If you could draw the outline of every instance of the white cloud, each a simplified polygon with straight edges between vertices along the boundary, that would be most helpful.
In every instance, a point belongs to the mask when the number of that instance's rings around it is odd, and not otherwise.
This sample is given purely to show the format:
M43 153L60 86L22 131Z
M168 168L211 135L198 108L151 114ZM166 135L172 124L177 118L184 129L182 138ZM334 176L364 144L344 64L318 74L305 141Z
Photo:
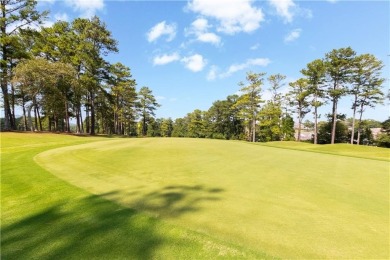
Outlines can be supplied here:
M302 8L292 0L268 0L271 6L274 7L277 15L283 18L285 23L291 23L293 20L295 16L299 16L307 18L312 18L313 16L312 12L310 9Z
M174 53L172 54L165 54L158 56L154 57L153 61L153 65L165 65L172 62L180 60L180 55L178 53Z
M220 37L217 35L213 33L203 33L199 35L197 39L202 42L211 43L215 45L219 45L221 41Z
M253 66L257 66L266 67L271 61L267 58L258 58L254 59L248 59L246 62L238 64L234 64L229 67L226 72L223 73L218 76L221 78L225 78L230 76L236 72L247 69L248 68Z
M285 19L285 22L292 22L293 18L294 15L292 10L290 10L296 6L292 0L269 0L270 4L274 7L275 7L277 14Z
M234 34L240 32L252 32L259 28L261 23L264 19L264 15L260 8L252 7L252 0L193 0L188 3L187 8L190 10L203 16L216 19L219 23L217 30L229 34Z
M181 61L184 63L186 68L194 72L197 72L202 71L205 66L206 66L207 62L203 57L202 55L198 54L194 54L194 55L182 58Z
M204 31L209 30L207 29L211 26L209 25L207 20L203 18L199 18L192 23L192 27L197 31L203 32Z
M334 3L338 2L338 0L326 0L327 2Z
M175 38L176 34L176 24L167 24L166 21L162 21L151 28L147 34L147 38L148 42L152 42L157 40L159 38L164 35L167 35L167 37L166 41L171 41Z
M295 29L285 36L284 41L286 43L294 41L300 37L302 30L298 28L299 29Z
M65 0L65 3L70 6L74 8L73 9L82 13L82 16L87 17L91 17L96 14L96 12L103 9L104 7L104 0Z
M207 20L203 18L199 18L192 23L190 28L186 30L186 34L189 35L195 35L197 41L214 44L214 45L218 46L221 42L221 38L217 35L214 33L209 32L209 28L211 28L211 26L209 25Z

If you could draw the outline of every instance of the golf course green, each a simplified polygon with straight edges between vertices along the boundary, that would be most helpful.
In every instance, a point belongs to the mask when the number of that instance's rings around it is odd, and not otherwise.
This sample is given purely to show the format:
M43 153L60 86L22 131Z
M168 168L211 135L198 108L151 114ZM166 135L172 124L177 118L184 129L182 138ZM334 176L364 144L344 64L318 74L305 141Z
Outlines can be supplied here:
M319 146L289 142L258 144L235 141L177 138L124 138L80 137L64 135L1 133L1 192L2 218L1 255L3 259L26 258L52 259L57 258L108 258L154 259L278 258L389 259L389 185L390 149L344 145Z

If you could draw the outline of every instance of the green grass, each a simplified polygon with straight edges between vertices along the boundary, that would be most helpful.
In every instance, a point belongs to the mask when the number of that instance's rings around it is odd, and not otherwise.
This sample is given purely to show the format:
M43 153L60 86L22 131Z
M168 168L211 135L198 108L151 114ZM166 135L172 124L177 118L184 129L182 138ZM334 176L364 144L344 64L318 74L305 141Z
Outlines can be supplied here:
M111 139L44 134L27 134L1 133L1 259L162 259L188 259L243 258L270 258L265 254L231 244L216 237L181 228L128 207L124 207L99 195L95 195L61 180L39 166L34 162L33 157L42 152L53 148L84 143L88 143Z
M291 143L271 143L272 147L233 141L164 138L142 139L109 139L46 135L39 141L32 139L35 135L2 134L2 255L6 260L20 255L29 258L50 258L64 256L72 258L107 257L182 259L215 258L219 256L235 258L360 258L389 258L389 173L388 150L369 147L325 146Z

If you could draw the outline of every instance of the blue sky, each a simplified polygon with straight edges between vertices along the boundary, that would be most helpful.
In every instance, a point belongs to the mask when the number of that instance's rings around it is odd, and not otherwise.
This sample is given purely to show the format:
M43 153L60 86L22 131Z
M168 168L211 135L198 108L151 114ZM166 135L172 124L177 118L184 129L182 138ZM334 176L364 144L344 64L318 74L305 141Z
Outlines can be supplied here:
M138 84L137 89L147 85L151 89L161 105L157 112L157 117L182 117L196 109L207 110L214 101L223 99L239 90L238 82L245 80L246 71L265 72L269 75L279 73L287 76L283 91L287 91L288 82L301 78L300 70L315 59L320 58L333 49L351 46L358 54L371 53L384 62L383 77L389 79L390 31L390 1L313 1L273 0L266 1L232 0L149 1L66 0L62 1L48 0L39 2L39 9L51 10L47 26L57 20L71 21L77 17L88 17L97 14L119 42L119 53L110 55L106 58L111 62L120 62L131 68L132 73ZM387 101L386 105L366 110L364 117L383 121L389 117L389 105ZM341 99L339 111L351 115L351 96ZM265 81L263 98L269 97L267 81ZM326 106L320 111L323 115L330 112L330 107ZM389 80L384 85L385 93L389 88ZM308 114L306 118L312 121L312 115Z

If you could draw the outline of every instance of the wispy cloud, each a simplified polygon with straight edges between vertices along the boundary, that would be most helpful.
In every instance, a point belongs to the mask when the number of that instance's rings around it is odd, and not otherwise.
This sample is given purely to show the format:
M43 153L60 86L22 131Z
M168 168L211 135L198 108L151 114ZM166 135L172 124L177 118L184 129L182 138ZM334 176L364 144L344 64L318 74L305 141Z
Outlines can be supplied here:
M219 71L218 67L214 65L213 64L210 68L210 69L207 76L207 80L212 81L216 79L217 79L218 75L218 71Z
M289 22L288 23L292 22L294 14L292 10L295 6L295 3L291 0L269 0L270 4L276 9L277 14L283 18L284 18L285 22Z
M261 9L253 6L252 0L239 0L241 1L233 0L193 0L188 3L187 7L188 9L205 17L209 17L218 21L218 25L217 30L224 33L233 34L240 32L252 32L259 28L261 23L264 19L264 15Z
M229 77L233 74L239 71L240 71L253 67L257 66L264 67L268 66L271 61L270 59L266 58L257 58L253 59L249 59L244 62L245 63L234 64L230 66L229 67L226 71L218 75L219 78L224 78Z
M157 56L156 55L153 59L153 65L165 65L173 62L176 61L180 60L180 55L178 53L175 53L171 54L165 54Z
M300 36L302 32L302 29L298 28L299 29L295 29L290 32L285 36L284 41L286 43L291 42L297 40Z
M250 50L257 50L260 46L260 44L259 43L252 45L250 48Z
M276 15L281 17L283 19L285 23L291 23L294 19L294 17L299 16L307 18L312 18L313 16L312 11L309 9L303 8L301 7L292 0L268 0L271 6L275 9L276 13Z
M171 41L175 38L176 34L176 30L177 28L176 24L172 23L173 24L167 24L166 21L162 21L151 28L147 34L147 38L148 42L153 42L157 40L159 38L164 35L168 36L167 37L166 41Z

